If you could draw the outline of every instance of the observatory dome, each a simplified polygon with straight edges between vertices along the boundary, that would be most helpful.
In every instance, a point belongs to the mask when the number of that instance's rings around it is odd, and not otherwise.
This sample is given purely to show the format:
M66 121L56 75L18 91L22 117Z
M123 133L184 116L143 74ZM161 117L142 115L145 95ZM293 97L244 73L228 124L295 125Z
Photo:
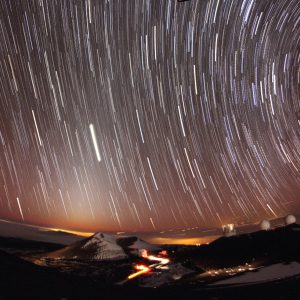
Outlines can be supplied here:
M296 222L296 217L293 215L289 215L285 217L285 224L287 225L292 224Z
M267 220L262 220L260 224L260 229L263 230L269 230L271 227L271 225L269 221Z

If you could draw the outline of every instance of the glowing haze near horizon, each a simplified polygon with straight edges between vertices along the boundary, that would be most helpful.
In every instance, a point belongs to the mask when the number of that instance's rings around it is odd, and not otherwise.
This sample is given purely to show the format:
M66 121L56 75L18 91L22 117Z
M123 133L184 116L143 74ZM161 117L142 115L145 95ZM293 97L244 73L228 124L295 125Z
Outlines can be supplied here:
M180 3L174 0L30 1L0 1L0 171L0 218L57 227L62 226L84 230L161 230L194 227L204 228L228 222L252 222L296 212L300 209L300 146L299 135L300 110L299 93L300 71L300 6L298 0L266 1L244 0L188 1Z

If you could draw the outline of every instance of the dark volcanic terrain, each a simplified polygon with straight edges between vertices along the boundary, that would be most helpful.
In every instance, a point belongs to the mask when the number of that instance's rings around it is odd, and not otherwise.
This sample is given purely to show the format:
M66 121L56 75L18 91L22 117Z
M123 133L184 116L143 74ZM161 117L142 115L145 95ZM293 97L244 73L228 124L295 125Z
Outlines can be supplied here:
M186 299L299 299L300 269L300 226L295 224L268 231L261 231L226 238L222 237L208 245L196 246L169 246L157 247L135 237L118 238L107 234L99 233L68 246L13 238L0 237L0 290L0 299L159 299L165 298ZM130 280L128 276L134 274L136 265L148 266L151 271ZM143 250L148 250L147 255L140 255Z

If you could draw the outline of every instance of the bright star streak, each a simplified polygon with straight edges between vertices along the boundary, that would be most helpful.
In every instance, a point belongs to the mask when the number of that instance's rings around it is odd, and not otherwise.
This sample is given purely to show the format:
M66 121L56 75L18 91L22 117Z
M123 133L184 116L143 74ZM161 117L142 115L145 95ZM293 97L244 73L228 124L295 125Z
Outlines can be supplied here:
M95 133L94 126L95 125L91 124L89 126L91 135L92 137L92 139L95 151L97 159L100 163L101 159L101 158L99 150L97 141Z

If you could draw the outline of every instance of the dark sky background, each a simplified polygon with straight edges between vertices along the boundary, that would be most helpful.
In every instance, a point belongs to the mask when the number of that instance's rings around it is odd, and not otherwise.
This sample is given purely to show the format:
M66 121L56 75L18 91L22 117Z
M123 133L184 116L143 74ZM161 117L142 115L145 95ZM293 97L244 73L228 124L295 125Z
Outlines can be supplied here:
M300 0L236 0L188 1L179 3L175 0L120 0L52 1L2 0L0 7L0 218L28 223L85 230L130 230L151 231L195 227L205 228L229 222L255 222L265 218L270 219L300 210L300 105L299 98L300 76Z

